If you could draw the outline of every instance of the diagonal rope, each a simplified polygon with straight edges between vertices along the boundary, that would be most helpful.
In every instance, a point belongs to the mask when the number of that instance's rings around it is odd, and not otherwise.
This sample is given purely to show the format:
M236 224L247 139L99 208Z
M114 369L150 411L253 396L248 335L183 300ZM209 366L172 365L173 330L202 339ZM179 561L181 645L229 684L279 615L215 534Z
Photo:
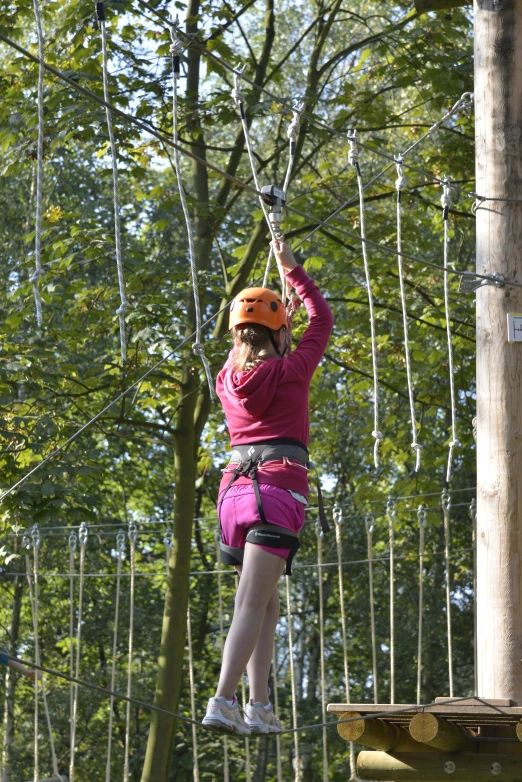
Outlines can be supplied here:
M395 705L395 607L395 565L394 561L395 545L395 529L394 529L396 513L396 509L394 500L390 498L387 503L387 512L389 524L389 560L390 604L390 703Z
M415 471L419 472L421 460L421 447L417 439L417 426L411 365L408 319L406 296L402 258L402 192L406 184L403 167L403 157L399 155L396 159L397 177L396 184L397 196L397 259L403 322L405 359L412 434L412 442L411 447L416 451L416 462Z
M44 273L41 264L41 239L42 217L44 133L44 37L38 0L33 0L33 4L38 40L39 66L38 75L38 99L37 103L38 121L37 160L36 193L35 236L35 249L34 253L35 269L30 278L33 288L38 329L43 324L42 301L39 286L39 282Z
M172 44L170 49L172 60L173 106L173 134L175 167L178 189L186 226L188 240L190 265L193 293L196 324L195 340L192 346L193 353L201 359L205 372L211 400L215 400L214 384L209 364L205 354L204 346L201 340L201 310L197 274L197 263L195 254L193 229L189 211L187 205L181 170L178 139L178 101L177 97L178 81L180 77L180 56L183 50L183 45L177 36L178 24L177 18L171 27L171 34Z
M454 449L460 445L457 434L456 416L457 418L454 373L452 338L450 315L449 290L449 277L447 273L444 276L444 293L446 328L447 332L449 373L451 406L451 440L449 444L449 450L447 467L446 482L449 484L451 477L452 462ZM444 269L448 270L449 240L449 228L448 224L449 210L450 206L454 205L454 200L450 183L448 178L443 179L443 189L441 200L443 211L444 237Z
M110 689L114 692L115 685L116 663L118 640L119 611L120 605L121 582L122 562L124 554L125 542L125 535L121 529L116 536L117 566L115 603L112 653L111 672L111 682ZM111 782L111 760L112 736L114 709L114 696L110 695L109 712L108 739L105 782Z
M114 230L115 242L115 250L120 300L120 306L116 312L119 318L120 339L122 363L126 364L127 354L127 347L125 325L125 314L129 307L126 297L122 255L120 221L119 182L117 152L113 127L111 110L106 105L106 119L111 151L111 157L113 177ZM110 99L108 77L108 64L107 41L104 6L103 2L95 2L97 18L101 30L103 64L102 69L104 97L105 103L110 105Z
M441 503L443 512L444 524L445 552L445 580L446 602L447 636L448 660L449 691L450 697L454 697L453 658L452 625L451 616L451 583L450 560L450 519L451 499L449 494L443 490L441 497Z
M294 654L293 631L293 623L291 605L290 579L286 578L286 604L287 612L288 634L289 663L291 686L292 720L294 735L294 762L295 782L301 782L301 772L300 751L299 738L297 730L298 725L297 716L297 704L296 681Z
M379 443L384 438L379 429L379 390L377 350L375 318L373 298L366 237L365 220L364 187L358 159L358 151L356 147L357 132L354 128L348 135L348 140L350 145L349 156L349 162L354 168L356 172L359 192L360 214L360 237L362 241L362 250L369 306L373 373L374 422L374 429L371 434L375 438L374 453L374 467L379 468Z
M427 515L426 511L422 505L419 505L417 513L419 525L419 586L418 609L418 640L417 663L417 688L416 693L417 703L421 702L422 674L423 631L424 597L424 562L425 540L425 530Z
M378 703L378 681L377 658L377 644L376 639L375 616L374 588L373 577L373 540L374 518L370 515L366 515L365 524L367 536L368 564L369 578L370 619L371 625L372 657L373 679L374 703Z
M319 621L320 655L321 703L323 726L322 732L323 754L323 782L328 782L329 773L327 732L326 723L327 708L326 687L325 656L324 631L324 605L323 582L323 531L319 522L316 522L317 548L317 569L319 592L318 596L319 602Z

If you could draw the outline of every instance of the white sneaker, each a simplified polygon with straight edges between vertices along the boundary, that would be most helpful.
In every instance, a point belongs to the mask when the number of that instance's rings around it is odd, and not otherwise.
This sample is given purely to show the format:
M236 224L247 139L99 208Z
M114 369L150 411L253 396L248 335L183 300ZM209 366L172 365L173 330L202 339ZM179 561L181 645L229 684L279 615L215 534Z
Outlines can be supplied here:
M249 736L251 732L250 728L245 722L239 710L238 704L236 699L231 706L223 696L217 696L209 699L207 710L206 714L202 721L202 725L208 730L220 733L236 734L243 736Z
M271 702L266 708L259 701L255 703L251 702L245 706L245 720L246 724L250 729L253 734L281 733L281 723L275 716Z

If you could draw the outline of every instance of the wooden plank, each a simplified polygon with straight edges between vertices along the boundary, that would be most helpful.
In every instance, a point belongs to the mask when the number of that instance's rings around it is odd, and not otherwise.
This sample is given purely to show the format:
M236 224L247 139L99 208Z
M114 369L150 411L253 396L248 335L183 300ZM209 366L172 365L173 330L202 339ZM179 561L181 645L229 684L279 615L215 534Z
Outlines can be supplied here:
M439 750L448 751L466 750L473 751L474 747L475 734L469 729L457 723L448 721L431 713L422 712L415 715L409 725L409 731L413 739L422 744Z
M457 782L491 782L496 779L506 782L513 782L522 778L521 755L509 755L465 753L407 753L395 756L382 752L361 751L357 757L357 776L363 780L374 780L381 782L392 779L396 782L443 782L450 780Z
M481 699L477 700L476 698L470 697L471 698L459 702L459 704L451 704L458 706L468 705L475 706L479 706L483 703L489 706L508 707L515 707L519 704L510 699L496 698ZM454 700L448 697L435 697L435 703L442 704Z

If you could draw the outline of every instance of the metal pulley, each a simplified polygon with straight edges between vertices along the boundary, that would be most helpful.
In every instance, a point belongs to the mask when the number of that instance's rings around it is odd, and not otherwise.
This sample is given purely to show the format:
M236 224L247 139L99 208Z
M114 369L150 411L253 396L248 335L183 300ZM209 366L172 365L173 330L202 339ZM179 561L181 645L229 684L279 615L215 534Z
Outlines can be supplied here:
M282 214L282 209L286 202L286 192L275 185L268 185L261 188L262 197L265 203L270 206L269 217L270 221L273 226L275 233L280 232L280 225Z

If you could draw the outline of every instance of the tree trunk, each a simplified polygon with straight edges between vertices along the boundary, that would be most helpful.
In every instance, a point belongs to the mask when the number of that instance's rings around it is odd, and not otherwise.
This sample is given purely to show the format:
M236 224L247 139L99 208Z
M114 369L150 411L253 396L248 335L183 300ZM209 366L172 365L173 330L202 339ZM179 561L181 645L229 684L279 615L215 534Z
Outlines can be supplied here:
M2 757L2 782L12 782L12 766L14 758L14 726L15 693L17 677L8 666L5 675L4 731L4 737ZM11 623L9 633L9 654L16 655L19 635L21 606L24 582L22 577L16 576L14 580L14 590Z

